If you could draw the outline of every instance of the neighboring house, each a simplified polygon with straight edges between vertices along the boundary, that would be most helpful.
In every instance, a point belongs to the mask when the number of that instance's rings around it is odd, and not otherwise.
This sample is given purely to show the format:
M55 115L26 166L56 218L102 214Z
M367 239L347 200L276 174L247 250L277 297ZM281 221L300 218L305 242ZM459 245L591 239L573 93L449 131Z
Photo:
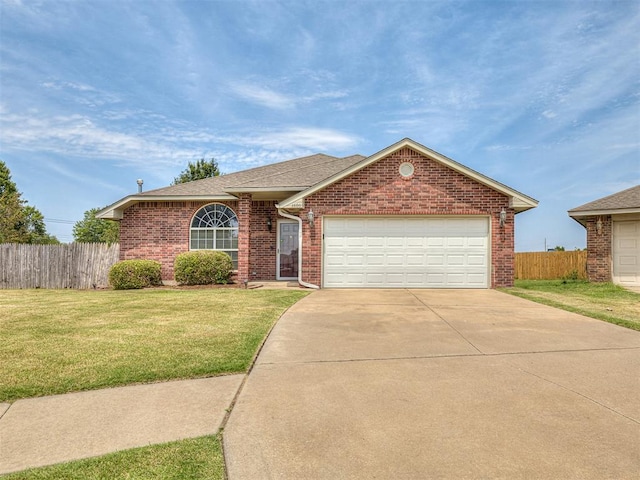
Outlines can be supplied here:
M298 280L302 285L314 287L417 287L482 288L512 286L514 277L514 215L537 206L537 201L409 139L405 139L369 157L357 155L341 158L320 154L128 196L99 212L97 217L121 221L120 245L121 259L145 258L161 261L163 279L172 280L175 255L189 250L214 249L229 252L237 269L237 281L272 280Z
M628 189L583 205L568 211L569 216L583 225L587 231L587 272L590 281L599 282L612 281L621 285L640 286L640 185Z

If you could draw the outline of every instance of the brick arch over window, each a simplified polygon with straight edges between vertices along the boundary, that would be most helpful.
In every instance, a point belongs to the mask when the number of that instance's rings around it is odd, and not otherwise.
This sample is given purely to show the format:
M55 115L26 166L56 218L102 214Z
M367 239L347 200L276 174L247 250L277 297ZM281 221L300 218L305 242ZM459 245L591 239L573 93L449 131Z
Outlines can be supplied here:
M216 203L203 206L195 213L191 221L190 228L190 250L216 250L226 252L231 258L235 269L237 269L238 263L238 219L236 213L227 205Z

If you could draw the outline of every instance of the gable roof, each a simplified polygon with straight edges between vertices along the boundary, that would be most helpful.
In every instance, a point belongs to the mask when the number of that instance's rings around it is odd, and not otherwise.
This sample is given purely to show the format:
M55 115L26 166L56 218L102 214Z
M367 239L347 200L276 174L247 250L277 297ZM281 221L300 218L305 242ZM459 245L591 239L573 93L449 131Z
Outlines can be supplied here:
M569 216L579 221L585 217L597 215L623 214L634 213L640 213L640 185L639 185L614 194L598 199L575 208L568 211Z
M342 171L338 172L305 190L292 196L279 204L279 208L289 208L298 204L310 195L362 169L403 148L407 147L462 174L503 194L510 198L510 206L518 213L536 207L539 202L532 198L457 162L408 138L406 138L356 163Z
M252 193L255 200L277 200L280 208L297 209L306 197L360 170L402 148L408 147L423 155L479 182L509 197L511 206L516 213L537 207L538 201L461 164L410 139L406 138L368 157L357 155L340 158L322 154L317 154L210 178L184 183L127 196L98 212L96 217L106 219L121 219L125 209L137 203L147 201L216 201L233 200L241 193Z

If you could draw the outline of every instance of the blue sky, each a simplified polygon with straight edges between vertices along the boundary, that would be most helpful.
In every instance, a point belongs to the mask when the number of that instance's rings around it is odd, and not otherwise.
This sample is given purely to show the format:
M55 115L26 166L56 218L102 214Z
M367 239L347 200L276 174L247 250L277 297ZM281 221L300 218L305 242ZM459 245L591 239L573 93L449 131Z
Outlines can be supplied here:
M52 1L0 0L0 157L8 166L24 198L45 214L48 230L62 241L72 241L71 227L89 208L102 207L136 191L136 178L143 178L145 190L166 186L193 160L215 157L224 173L319 152L337 156L374 153L406 136L540 201L539 208L516 216L516 251L534 251L561 244L568 249L585 246L585 230L567 216L566 210L640 183L640 3L636 1L472 1L468 2L336 1Z

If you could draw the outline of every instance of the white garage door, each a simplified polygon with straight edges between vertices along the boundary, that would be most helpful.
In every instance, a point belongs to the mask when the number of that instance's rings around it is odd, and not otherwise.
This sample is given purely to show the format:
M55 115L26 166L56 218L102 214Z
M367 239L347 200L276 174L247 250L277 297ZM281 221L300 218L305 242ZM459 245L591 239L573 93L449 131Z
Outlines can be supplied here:
M487 217L324 217L324 287L353 288L360 287L379 288L487 288L489 284L489 230Z
M640 221L621 221L619 222L613 221L613 276L614 282L624 285L635 286L640 286Z

